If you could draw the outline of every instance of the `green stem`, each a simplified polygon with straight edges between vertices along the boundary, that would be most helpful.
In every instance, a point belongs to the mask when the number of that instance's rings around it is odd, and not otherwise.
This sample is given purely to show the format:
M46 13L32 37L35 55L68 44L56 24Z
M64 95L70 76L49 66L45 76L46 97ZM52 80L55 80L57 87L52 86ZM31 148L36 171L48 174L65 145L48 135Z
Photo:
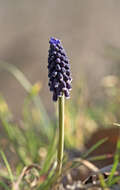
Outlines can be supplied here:
M64 95L61 97L59 97L58 104L59 108L58 106L59 112L59 137L58 148L57 163L57 171L59 176L61 174L62 166L63 157L64 147Z

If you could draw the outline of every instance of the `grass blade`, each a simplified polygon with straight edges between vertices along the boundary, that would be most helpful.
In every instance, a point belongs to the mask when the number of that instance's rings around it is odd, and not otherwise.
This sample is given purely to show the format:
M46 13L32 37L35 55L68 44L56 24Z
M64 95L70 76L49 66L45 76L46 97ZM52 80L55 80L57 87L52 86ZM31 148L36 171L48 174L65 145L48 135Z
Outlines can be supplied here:
M32 85L27 79L23 73L15 66L12 64L2 61L0 63L0 69L2 69L6 71L7 71L13 75L24 88L28 93L30 93L32 89ZM34 98L33 96L33 101L35 105L37 108L38 109L40 110L41 116L41 121L43 125L47 132L48 128L49 130L50 123L51 123L48 115L45 109L39 96L37 94Z
M8 173L10 177L11 182L14 183L14 176L13 176L11 168L9 164L5 155L3 151L0 150L0 153L5 164L8 171Z
M87 159L89 161L101 161L102 160L109 159L113 158L113 155L111 154L102 154L104 155L94 156Z
M99 177L100 183L104 190L109 190L109 188L107 188L107 185L104 178L102 174L99 174Z
M112 180L117 169L118 163L119 165L120 155L120 138L117 143L117 148L116 153L114 157L114 161L112 169L110 175L108 179L108 185L111 186L112 182Z
M94 151L100 146L108 140L108 138L103 138L105 139L102 139L99 141L94 145L84 154L83 154L82 158L86 158L88 155Z

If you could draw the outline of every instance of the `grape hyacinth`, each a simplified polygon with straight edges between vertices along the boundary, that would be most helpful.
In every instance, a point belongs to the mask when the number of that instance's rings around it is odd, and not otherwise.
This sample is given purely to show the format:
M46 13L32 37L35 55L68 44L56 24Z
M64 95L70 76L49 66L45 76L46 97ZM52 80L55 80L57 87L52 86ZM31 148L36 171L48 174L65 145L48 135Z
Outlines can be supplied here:
M64 49L61 44L60 40L56 39L52 37L51 37L49 42L50 44L48 59L48 70L49 84L48 84L50 89L53 93L53 101L57 101L59 97L60 97L64 94L66 98L69 98L70 96L71 84L72 80L70 71L70 67L69 63L68 58Z

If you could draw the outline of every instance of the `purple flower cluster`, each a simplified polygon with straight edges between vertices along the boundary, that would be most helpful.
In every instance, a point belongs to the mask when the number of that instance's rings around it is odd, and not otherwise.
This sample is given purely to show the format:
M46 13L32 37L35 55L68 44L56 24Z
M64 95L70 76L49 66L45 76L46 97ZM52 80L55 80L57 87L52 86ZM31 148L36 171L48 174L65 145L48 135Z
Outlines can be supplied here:
M59 97L60 97L64 94L66 98L69 98L70 94L72 78L71 79L70 67L68 59L64 49L61 44L60 40L56 39L52 37L51 37L49 42L50 44L48 59L48 71L49 83L50 91L54 92L53 93L53 101L57 101Z

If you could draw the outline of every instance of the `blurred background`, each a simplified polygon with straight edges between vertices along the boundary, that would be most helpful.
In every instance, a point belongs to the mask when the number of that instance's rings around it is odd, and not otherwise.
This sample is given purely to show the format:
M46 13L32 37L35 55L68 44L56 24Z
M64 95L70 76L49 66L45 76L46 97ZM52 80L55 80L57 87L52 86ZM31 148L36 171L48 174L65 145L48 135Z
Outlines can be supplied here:
M120 2L112 0L97 0L87 1L77 0L76 1L70 0L62 1L54 0L35 1L29 0L22 1L8 0L0 0L0 60L16 65L26 76L31 82L33 84L37 81L42 82L42 88L40 95L49 113L53 108L53 104L51 100L51 95L48 90L47 67L47 59L49 46L48 41L51 36L61 39L71 61L71 65L73 78L73 89L77 81L84 77L89 87L89 93L92 99L97 100L102 94L100 88L100 82L102 77L117 72L117 68L119 63L120 33L120 24L119 20L120 14ZM0 71L0 90L6 99L12 111L19 117L20 112L24 96L25 98L25 91L12 76L4 71ZM72 91L72 95L74 95L74 91ZM114 48L117 49L117 54Z
M82 152L87 150L99 140L109 137L109 139L104 146L93 154L93 156L104 154L106 159L108 153L112 158L116 147L119 131L112 123L120 123L120 69L120 1L118 0L65 0L41 0L37 1L29 0L20 1L12 0L0 0L0 145L14 170L19 175L23 166L35 163L44 164L42 173L46 173L55 159L56 146L57 142L56 129L57 123L56 110L56 106L52 101L52 95L49 91L48 84L48 73L47 66L49 43L49 38L52 36L61 40L70 60L73 80L71 96L70 100L66 101L65 126L65 148L70 153L68 157L73 158L77 156L80 157ZM113 159L103 162L103 161L96 163L101 167L109 163L112 163Z

